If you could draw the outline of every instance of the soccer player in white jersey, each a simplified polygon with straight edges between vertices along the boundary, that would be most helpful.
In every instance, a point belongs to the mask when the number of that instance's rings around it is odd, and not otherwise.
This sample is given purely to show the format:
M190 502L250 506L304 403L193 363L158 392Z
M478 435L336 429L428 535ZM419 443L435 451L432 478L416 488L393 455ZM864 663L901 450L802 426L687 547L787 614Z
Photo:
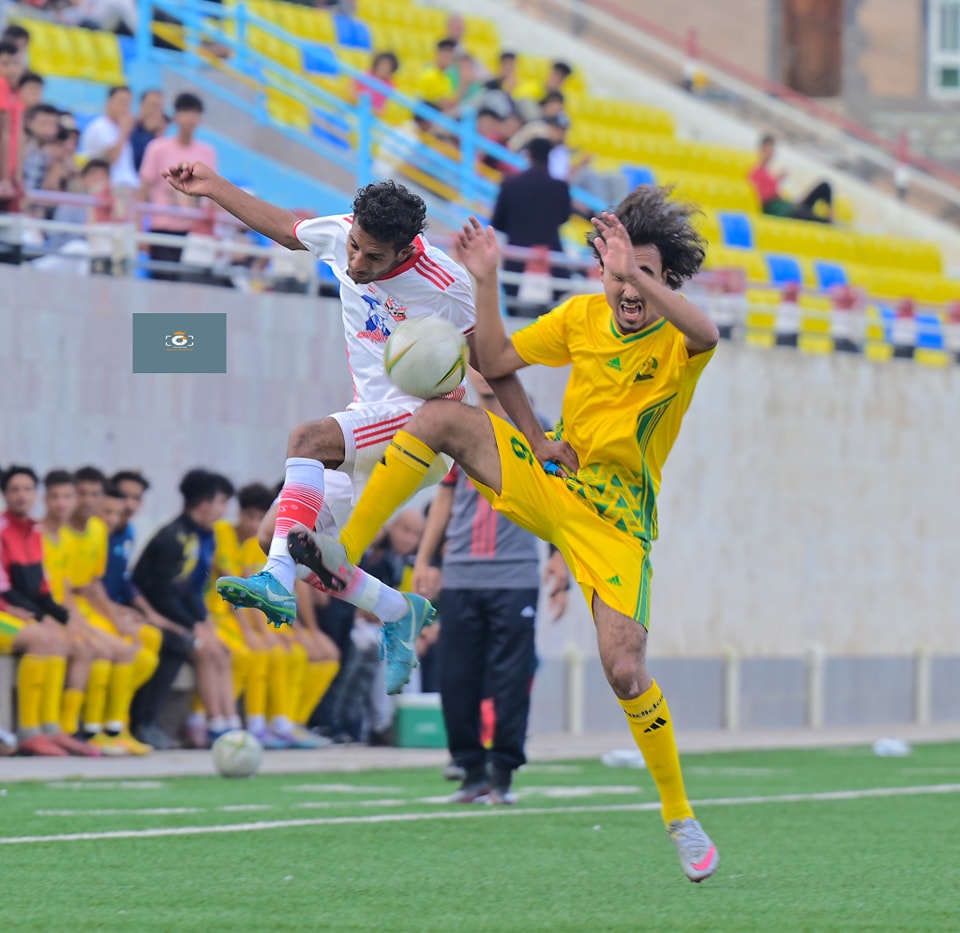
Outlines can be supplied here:
M298 523L325 532L343 525L370 472L383 456L392 437L423 402L400 392L386 377L383 364L384 345L393 328L402 320L429 315L445 317L465 333L474 359L473 332L475 313L470 280L464 269L423 237L427 211L420 197L392 181L375 182L358 191L351 215L298 220L291 212L259 200L226 181L202 162L173 165L164 175L173 187L189 195L206 196L249 226L289 249L307 249L330 266L339 281L348 360L354 384L354 399L347 410L294 427L289 438L284 485L280 495L265 569L251 578L225 577L217 581L218 592L233 605L260 609L275 626L291 623L296 615L294 580L298 570L287 549L287 533ZM433 620L434 610L427 600L413 594L398 594L360 570L339 595L375 614L383 622L388 692L399 692L416 662L412 647L421 628ZM524 393L515 376L494 384L499 396ZM438 460L427 479L437 483L450 466ZM559 444L556 459L565 459ZM454 397L465 394L462 385Z

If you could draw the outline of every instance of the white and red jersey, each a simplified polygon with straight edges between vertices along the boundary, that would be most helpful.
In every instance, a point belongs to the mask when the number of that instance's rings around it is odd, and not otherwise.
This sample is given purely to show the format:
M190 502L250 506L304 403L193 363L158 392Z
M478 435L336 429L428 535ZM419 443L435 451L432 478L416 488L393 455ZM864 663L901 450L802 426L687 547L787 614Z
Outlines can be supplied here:
M310 252L329 265L339 281L348 362L354 386L354 402L349 408L375 402L390 402L402 407L416 407L422 401L403 394L387 377L384 367L384 346L391 332L404 320L434 315L448 320L467 336L473 332L476 316L471 284L467 272L442 251L430 245L423 235L416 237L414 254L386 276L369 284L358 285L347 274L347 238L352 225L352 216L329 216L299 221L294 228L295 235ZM466 387L462 385L454 397L463 397Z

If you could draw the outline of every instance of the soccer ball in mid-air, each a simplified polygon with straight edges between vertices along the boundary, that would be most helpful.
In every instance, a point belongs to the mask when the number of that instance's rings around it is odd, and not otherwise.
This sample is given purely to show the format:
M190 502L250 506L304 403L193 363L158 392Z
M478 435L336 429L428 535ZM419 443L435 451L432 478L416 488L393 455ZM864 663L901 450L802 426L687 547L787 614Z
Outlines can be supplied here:
M390 380L404 393L423 399L441 397L455 390L464 380L469 362L469 352L465 337L451 322L436 316L427 316L407 320L400 323L387 340L384 358L385 370Z
M261 763L263 751L260 741L253 734L241 729L235 729L227 732L217 738L212 747L213 760L219 773L226 777L249 777L256 773Z

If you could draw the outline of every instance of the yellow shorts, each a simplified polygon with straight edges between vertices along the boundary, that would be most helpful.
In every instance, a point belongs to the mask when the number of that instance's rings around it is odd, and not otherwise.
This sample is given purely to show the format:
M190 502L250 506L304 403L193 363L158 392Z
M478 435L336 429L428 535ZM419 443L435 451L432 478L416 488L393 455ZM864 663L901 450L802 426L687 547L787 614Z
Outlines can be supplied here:
M86 599L82 597L78 597L76 601L78 609L83 617L93 628L110 635L118 636L119 633L116 627L108 618L96 611Z
M13 646L16 639L20 632L31 620L24 620L5 612L0 611L0 655L5 655L13 653Z
M477 488L495 509L517 524L558 547L591 608L594 593L609 607L649 627L651 568L649 556L650 544L619 530L599 515L589 503L567 487L562 478L548 475L533 455L524 436L506 421L490 414L500 456L502 490L499 494L475 481Z
M232 612L222 611L210 616L213 620L217 635L220 639L231 651L242 650L248 647L238 620Z

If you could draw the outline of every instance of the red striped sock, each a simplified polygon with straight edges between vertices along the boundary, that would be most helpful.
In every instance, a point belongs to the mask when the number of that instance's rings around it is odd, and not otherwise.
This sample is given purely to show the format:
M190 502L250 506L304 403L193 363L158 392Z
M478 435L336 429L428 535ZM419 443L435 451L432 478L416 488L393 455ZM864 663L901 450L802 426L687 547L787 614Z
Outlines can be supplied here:
M296 566L287 549L287 534L294 525L301 524L310 529L314 528L324 500L324 468L321 462L306 458L287 458L285 482L280 494L278 513L265 571L272 573L282 585L292 592L296 573Z

